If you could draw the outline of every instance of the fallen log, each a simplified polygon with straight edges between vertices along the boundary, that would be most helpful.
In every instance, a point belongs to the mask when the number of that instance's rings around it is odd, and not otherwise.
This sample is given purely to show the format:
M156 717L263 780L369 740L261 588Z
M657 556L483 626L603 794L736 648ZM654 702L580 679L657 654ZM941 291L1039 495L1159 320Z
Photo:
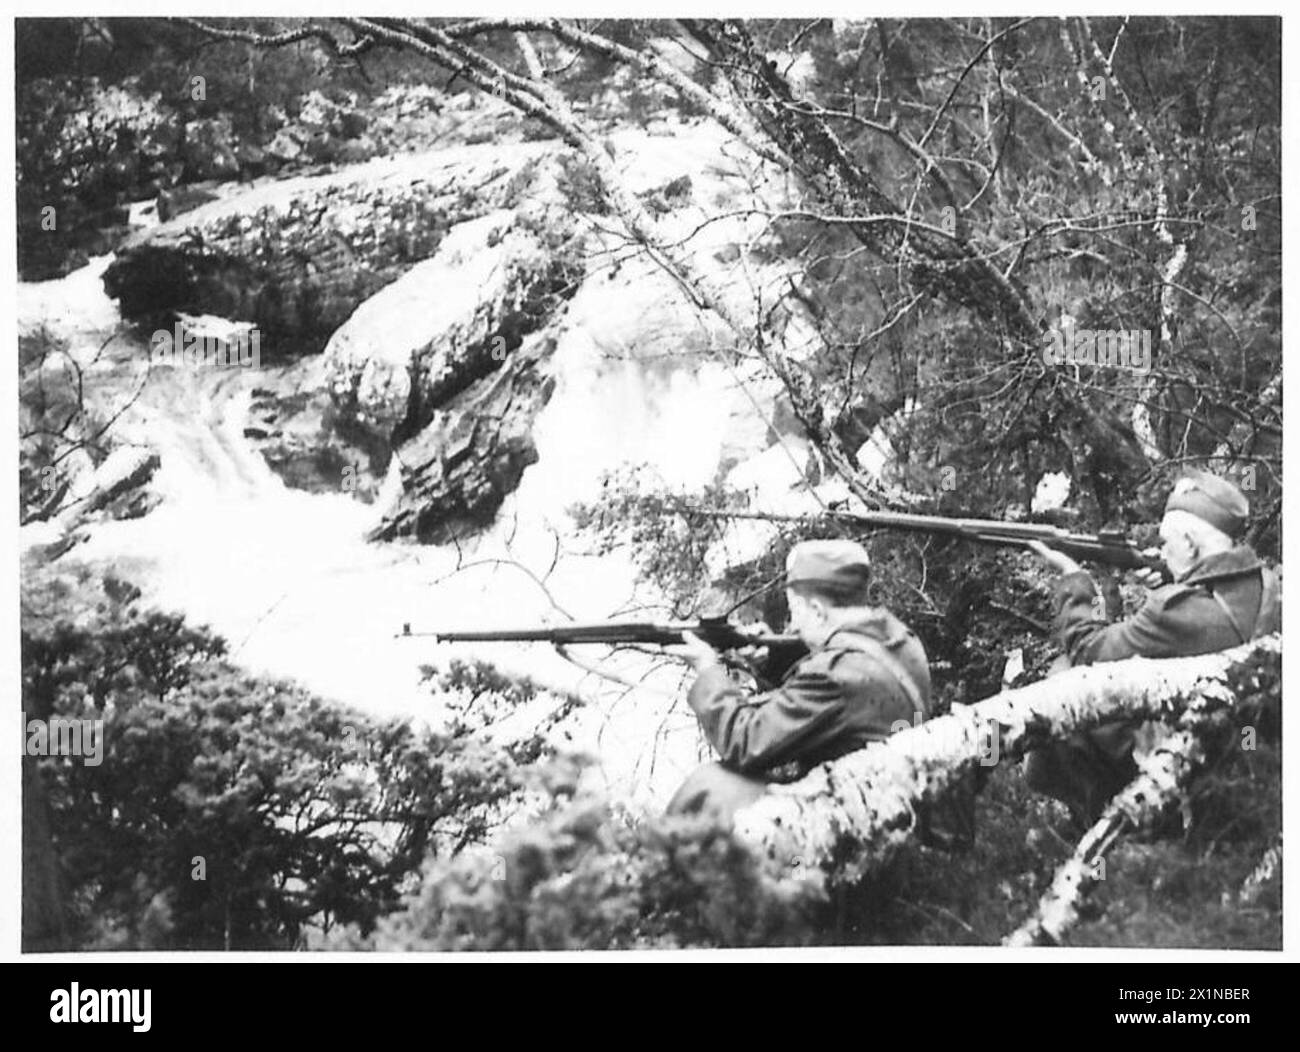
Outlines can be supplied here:
M1004 945L1014 947L1059 945L1070 928L1077 923L1082 902L1105 874L1104 857L1124 831L1151 828L1177 803L1184 807L1184 822L1188 821L1186 789L1208 760L1205 743L1232 716L1232 706L1218 706L1204 696L1193 699L1178 719L1176 726L1139 763L1139 772L1132 782L1114 797L1094 826L1083 836L1071 857L1061 864L1033 916L1003 940ZM1269 879L1280 856L1280 840L1264 857L1239 892L1239 903L1248 903L1250 889ZM1232 897L1225 891L1223 901L1227 904Z
M1002 941L1009 947L1060 945L1066 932L1077 923L1082 902L1105 874L1104 858L1121 834L1130 829L1149 828L1175 804L1186 799L1184 789L1203 765L1206 757L1200 734L1216 720L1198 712L1199 706L1192 705L1179 722L1188 725L1165 737L1140 763L1139 772L1132 782L1113 798L1098 821L1083 836L1072 855L1058 869L1048 890L1043 894L1034 915Z
M1029 751L1068 734L1119 718L1162 721L1173 726L1190 707L1194 713L1190 726L1234 707L1238 698L1280 682L1281 637L1275 634L1217 654L1158 660L1140 658L1076 668L1048 680L1010 691L897 733L889 739L817 767L802 780L788 785L773 785L756 803L737 812L733 828L737 837L767 857L791 867L798 880L853 884L882 862L917 831L917 806L938 800L957 780L977 767L1017 761Z

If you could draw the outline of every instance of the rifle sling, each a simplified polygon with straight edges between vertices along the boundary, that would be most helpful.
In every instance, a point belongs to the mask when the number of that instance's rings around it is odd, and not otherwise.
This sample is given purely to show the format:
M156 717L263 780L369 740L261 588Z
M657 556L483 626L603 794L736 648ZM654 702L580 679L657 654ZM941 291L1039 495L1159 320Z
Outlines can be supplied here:
M1211 595L1231 625L1240 643L1259 637L1264 613L1271 605L1275 599L1277 587L1275 577L1265 568L1260 569L1261 586L1260 598L1252 632L1247 634L1234 614L1230 606L1214 588L1208 588Z
M1247 637L1229 605L1218 592L1211 588L1210 593L1212 597L1223 613L1233 629L1238 638L1238 642L1245 642Z
M914 710L921 720L925 720L926 714L919 690L911 676L898 658L878 640L868 636L852 633L855 639L869 645L865 648L857 648L862 651L873 654L894 678L908 699Z

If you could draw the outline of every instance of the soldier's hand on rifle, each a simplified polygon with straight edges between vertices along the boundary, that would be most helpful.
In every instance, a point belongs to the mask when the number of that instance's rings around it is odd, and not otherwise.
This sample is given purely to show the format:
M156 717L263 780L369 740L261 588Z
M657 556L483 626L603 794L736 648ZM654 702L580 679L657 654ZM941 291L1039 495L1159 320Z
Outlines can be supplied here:
M710 646L691 632L682 632L683 641L681 645L666 648L668 653L685 660L698 673L711 666L722 663L719 654Z
M1052 569L1063 574L1079 572L1083 569L1078 563L1067 555L1050 548L1042 542L1037 540L1028 542L1026 547L1037 555Z
M1158 587L1163 583L1163 579L1159 571L1149 568L1144 568L1133 572L1137 581L1146 588L1151 589Z
M745 666L752 669L759 669L766 663L770 654L770 648L765 645L750 645L737 647L730 651ZM739 625L735 627L739 634L755 638L761 638L775 634L768 625L760 621L746 625Z
M1145 567L1133 571L1134 577L1139 583L1148 588L1155 588L1164 583L1164 579L1159 570L1149 567Z

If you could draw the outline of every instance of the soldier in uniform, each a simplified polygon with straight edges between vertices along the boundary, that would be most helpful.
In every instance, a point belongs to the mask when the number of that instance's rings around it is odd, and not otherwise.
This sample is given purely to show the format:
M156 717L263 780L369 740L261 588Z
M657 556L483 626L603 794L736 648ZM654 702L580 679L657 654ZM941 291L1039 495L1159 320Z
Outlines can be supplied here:
M1240 540L1248 519L1247 499L1233 482L1198 471L1178 481L1167 502L1160 529L1163 557L1175 582L1154 589L1134 618L1111 624L1096 613L1094 582L1072 559L1037 542L1030 547L1054 569L1064 574L1055 587L1053 629L1071 665L1120 660L1133 656L1166 657L1198 655L1226 649L1277 630L1280 624L1280 589L1277 574L1263 565L1254 551ZM1026 759L1025 776L1031 788L1065 802L1079 824L1094 823L1110 798L1137 775L1133 754L1138 723L1117 720L1035 751Z
M677 651L698 673L687 699L720 760L698 768L670 801L669 813L708 813L729 821L735 810L759 798L767 781L796 779L816 765L886 738L901 725L910 726L930 715L930 678L926 654L918 638L890 612L868 603L869 561L865 548L849 540L823 540L797 544L787 559L786 587L791 627L809 648L809 655L792 667L778 688L762 694L740 685L721 664L719 654L692 634Z

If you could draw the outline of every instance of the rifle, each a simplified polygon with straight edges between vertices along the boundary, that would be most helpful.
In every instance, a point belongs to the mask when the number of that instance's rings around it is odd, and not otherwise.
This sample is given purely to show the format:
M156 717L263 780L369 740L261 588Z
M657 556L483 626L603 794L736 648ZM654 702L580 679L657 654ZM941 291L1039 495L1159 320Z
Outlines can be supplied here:
M629 643L658 646L684 643L683 634L688 631L724 654L724 663L743 669L754 677L761 689L769 689L777 684L788 670L807 653L807 646L798 635L749 632L721 617L708 617L688 623L609 622L517 629L450 631L412 631L410 623L404 623L400 637L426 637L440 643L473 642L549 642L556 645L589 644L617 645ZM767 647L767 658L758 665L748 658L728 656L724 652L748 647Z
M747 632L723 617L706 617L694 622L679 623L623 622L619 621L517 629L450 631L412 631L410 623L404 623L400 637L425 637L441 643L470 642L548 642L560 645L587 644L617 645L630 643L659 646L680 644L688 631L717 650L728 650L749 647L804 647L798 635Z
M986 544L1016 546L1038 541L1078 561L1086 561L1128 569L1154 568L1168 581L1173 577L1159 556L1139 548L1120 530L1103 530L1096 534L1073 532L1053 525L923 515L881 511L858 512L828 511L816 517L755 512L692 511L686 513L712 519L738 519L809 523L819 518L829 518L865 527L949 535Z

